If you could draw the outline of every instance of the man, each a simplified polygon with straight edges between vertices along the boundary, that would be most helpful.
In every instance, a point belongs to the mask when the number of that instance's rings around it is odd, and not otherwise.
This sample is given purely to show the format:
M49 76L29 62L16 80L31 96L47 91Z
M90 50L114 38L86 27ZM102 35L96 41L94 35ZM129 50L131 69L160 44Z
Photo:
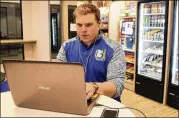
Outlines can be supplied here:
M88 99L96 92L107 96L112 97L117 100L120 101L120 96L124 86L123 87L125 73L126 65L124 57L124 51L123 51L121 46L117 44L113 41L99 34L100 20L100 12L98 8L91 4L83 4L78 7L75 10L73 16L74 14L74 19L76 23L77 35L77 36L71 39L66 41L61 47L57 56L57 59L64 62L78 62L84 65L85 76L86 84L86 89L87 99Z

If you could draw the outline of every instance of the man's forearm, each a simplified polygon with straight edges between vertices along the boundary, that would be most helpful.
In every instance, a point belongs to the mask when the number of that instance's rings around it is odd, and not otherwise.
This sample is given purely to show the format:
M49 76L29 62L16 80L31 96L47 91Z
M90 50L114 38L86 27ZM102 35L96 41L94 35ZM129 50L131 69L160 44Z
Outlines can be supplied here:
M116 85L112 82L101 82L103 83L98 83L96 84L100 87L99 88L97 92L98 93L102 95L107 95L105 96L113 97L116 93Z

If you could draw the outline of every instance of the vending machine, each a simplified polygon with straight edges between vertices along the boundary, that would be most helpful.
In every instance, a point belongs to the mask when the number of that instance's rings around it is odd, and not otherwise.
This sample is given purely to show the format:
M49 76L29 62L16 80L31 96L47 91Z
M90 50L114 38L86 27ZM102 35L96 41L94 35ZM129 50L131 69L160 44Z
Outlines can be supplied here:
M168 15L168 11L169 1L159 1L157 0L153 2L144 0L146 1L142 1L138 2L138 13L137 17L138 19L137 30L136 57L136 69L135 73L136 77L135 86L135 92L141 95L161 103L163 102L164 86L166 56L167 36Z
M178 67L179 61L179 40L178 36L179 38L178 29L178 14L179 2L176 0L175 0L174 5L174 12L173 23L174 23L172 38L171 43L172 41L171 45L171 49L170 64L169 77L168 96L167 103L168 105L177 109L179 109L179 71Z

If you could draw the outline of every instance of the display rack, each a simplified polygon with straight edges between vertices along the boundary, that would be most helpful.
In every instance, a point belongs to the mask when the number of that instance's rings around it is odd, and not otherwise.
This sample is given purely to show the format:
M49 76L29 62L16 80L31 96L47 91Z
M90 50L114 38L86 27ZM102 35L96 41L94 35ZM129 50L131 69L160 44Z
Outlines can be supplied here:
M129 90L134 91L134 87L135 83L134 81L135 75L135 38L134 40L135 34L134 36L135 32L135 28L134 30L135 22L135 17L133 16L120 16L120 26L119 30L120 28L119 35L120 33L119 39L120 37L120 43L122 46L125 53L126 66L127 70L126 68L126 74L124 83L124 87ZM127 29L127 27L131 27L133 29Z
M100 17L101 23L100 30L102 34L106 36L107 38L108 36L108 27L109 23L108 25L109 19L109 7L102 7L98 9L100 9L100 13L101 19Z

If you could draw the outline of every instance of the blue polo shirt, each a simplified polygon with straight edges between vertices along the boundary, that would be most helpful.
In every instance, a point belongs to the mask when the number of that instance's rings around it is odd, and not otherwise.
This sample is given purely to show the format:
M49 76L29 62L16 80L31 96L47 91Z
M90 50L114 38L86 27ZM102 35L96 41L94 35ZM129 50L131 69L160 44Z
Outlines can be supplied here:
M81 63L84 67L85 74L85 78L86 82L101 82L110 81L114 83L116 85L117 89L116 93L114 97L115 98L120 96L123 89L124 80L126 65L124 57L124 52L119 44L116 44L114 41L107 38L101 35L99 35L97 39L89 46L85 45L79 38L78 36L68 40L66 42L65 41L61 47L57 56L57 60L59 60L63 62L76 62Z
M78 39L67 43L66 44L64 48L66 55L67 62L77 62L81 63L84 67L85 74L85 78L86 82L102 82L106 81L107 67L109 61L113 55L113 49L108 45L106 43L102 38L100 35L97 40L90 45L89 47L86 45L76 37Z

